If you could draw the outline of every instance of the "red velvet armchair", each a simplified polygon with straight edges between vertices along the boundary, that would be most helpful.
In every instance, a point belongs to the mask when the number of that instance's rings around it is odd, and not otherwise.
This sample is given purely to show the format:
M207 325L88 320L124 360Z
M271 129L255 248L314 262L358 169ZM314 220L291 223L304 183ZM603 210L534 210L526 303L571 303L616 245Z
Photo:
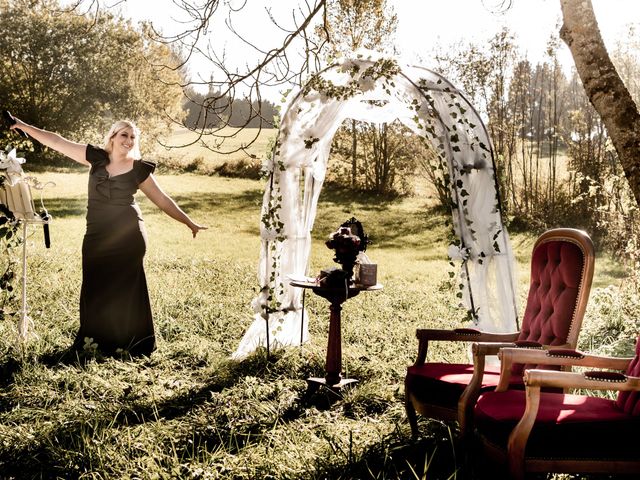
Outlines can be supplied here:
M640 341L639 337L634 358L614 358L583 354L574 350L526 351L508 348L501 351L502 370L507 375L515 363L528 363L542 365L571 365L609 370L577 373L536 369L527 369L524 375L525 391L508 389L506 376L495 391L481 394L474 409L474 423L481 450L480 461L491 462L493 476L497 467L503 469L502 475L521 480L529 472L635 474L640 477L640 451L636 440L640 429ZM545 387L561 389L613 390L619 392L616 399L574 394L556 393L541 391ZM610 370L625 371L623 375Z
M463 437L469 432L475 401L481 392L495 388L500 377L499 367L486 365L485 355L496 355L501 347L514 347L543 348L549 346L575 348L591 286L594 267L594 247L588 235L583 231L572 229L553 229L542 234L535 243L532 252L530 289L520 331L508 333L491 333L470 329L443 330L437 329L420 329L415 333L419 341L417 359L414 365L408 367L405 379L405 407L414 437L418 434L417 413L442 420L458 420ZM480 342L473 345L473 364L439 363L426 361L429 341L451 341ZM510 378L512 383L522 384L523 365L515 366Z

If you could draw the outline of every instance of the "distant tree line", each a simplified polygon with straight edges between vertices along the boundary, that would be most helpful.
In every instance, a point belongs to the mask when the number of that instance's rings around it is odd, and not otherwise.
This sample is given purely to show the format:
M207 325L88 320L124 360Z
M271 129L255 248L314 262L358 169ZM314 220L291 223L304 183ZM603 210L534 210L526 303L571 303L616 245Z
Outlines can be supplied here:
M517 50L513 33L503 29L486 45L468 45L455 52L439 56L439 69L471 97L471 102L480 109L486 118L494 149L499 176L504 212L515 225L536 230L562 225L576 226L589 231L596 240L619 251L625 251L636 236L637 205L603 122L589 101L577 73L573 72L567 77L558 60L559 39L550 39L545 61L533 64ZM636 31L630 30L624 48L620 44L612 50L612 57L635 102L640 101L640 91L637 80L640 69L640 46Z
M186 115L184 121L186 127L192 129L214 129L226 126L239 128L243 127L254 128L274 128L277 124L278 111L274 103L267 100L255 101L244 99L232 99L227 96L221 96L215 92L199 92L193 89L188 89L183 104Z

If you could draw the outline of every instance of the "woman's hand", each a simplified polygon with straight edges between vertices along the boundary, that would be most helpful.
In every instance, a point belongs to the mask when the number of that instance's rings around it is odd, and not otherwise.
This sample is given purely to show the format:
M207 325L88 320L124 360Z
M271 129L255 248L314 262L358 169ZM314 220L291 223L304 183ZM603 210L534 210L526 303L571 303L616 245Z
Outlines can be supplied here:
M27 125L26 124L16 117L14 116L9 117L12 119L12 123L10 123L9 128L13 130L17 129L21 129L21 126ZM8 120L9 122L9 118L5 118Z
M201 230L205 230L209 228L208 227L191 222L188 226L191 230L192 232L193 238L196 238L197 233Z

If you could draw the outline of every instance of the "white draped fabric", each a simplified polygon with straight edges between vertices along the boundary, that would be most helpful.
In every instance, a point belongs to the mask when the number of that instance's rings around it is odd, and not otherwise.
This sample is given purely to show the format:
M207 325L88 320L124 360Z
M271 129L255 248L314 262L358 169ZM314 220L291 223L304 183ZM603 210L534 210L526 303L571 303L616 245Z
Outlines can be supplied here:
M398 119L416 134L428 140L448 166L454 231L458 240L449 249L449 257L460 264L461 299L478 328L489 331L514 331L517 321L513 259L507 232L502 224L493 158L488 134L479 116L461 93L439 74L420 67L398 67L394 60L361 55L354 59L346 59L316 75L291 99L284 113L273 153L266 166L269 176L263 199L261 229L262 246L258 274L261 291L252 303L256 316L232 357L241 359L260 346L278 347L301 344L308 340L308 314L302 310L302 289L289 286L289 276L306 276L317 203L324 179L333 135L345 119L352 119L376 123L388 123Z

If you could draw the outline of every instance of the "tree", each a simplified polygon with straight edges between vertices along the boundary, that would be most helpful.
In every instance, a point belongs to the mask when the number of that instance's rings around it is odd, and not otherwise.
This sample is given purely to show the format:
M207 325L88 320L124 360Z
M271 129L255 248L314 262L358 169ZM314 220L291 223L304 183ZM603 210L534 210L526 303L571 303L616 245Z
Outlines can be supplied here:
M221 88L220 95L233 98L236 87L244 83L250 83L249 98L260 100L260 86L266 84L301 83L301 79L319 65L320 54L325 46L311 35L317 22L327 31L327 0L316 0L311 3L305 2L303 8L293 13L294 26L284 30L289 32L282 43L268 50L260 50L264 55L257 63L250 65L241 73L228 71L224 65L224 59L213 46L197 46L221 4L220 0L205 0L196 6L187 0L178 3L192 22L185 22L185 31L171 38L158 38L179 45L186 51L183 62L187 62L191 54L199 52L209 57L213 66L219 68L222 73L218 80L212 80L211 85ZM629 93L620 79L608 55L598 29L596 20L590 0L560 0L564 22L561 31L561 37L570 48L588 97L605 123L637 201L640 200L640 166L636 159L640 157L640 115ZM70 9L85 8L99 18L100 0L76 0ZM291 62L290 53L296 39L301 39L305 45L303 61L298 65ZM495 11L504 11L509 8L513 0L501 0Z
M204 85L208 87L208 94L205 98L191 97L193 101L199 101L203 111L215 119L224 119L216 128L204 127L213 123L208 119L189 126L196 134L190 142L173 147L187 146L193 144L204 144L214 151L229 154L245 149L260 137L260 128L254 132L251 140L245 141L237 148L224 148L225 140L240 135L244 128L256 123L256 119L262 118L263 94L264 87L281 87L288 90L293 85L302 85L305 78L321 69L327 35L317 36L316 24L320 24L322 29L327 29L327 0L302 1L297 9L293 9L288 19L275 19L267 7L272 22L283 32L283 39L280 45L258 45L250 43L235 28L233 22L247 6L247 2L240 2L240 6L231 2L216 0L182 0L174 3L182 14L180 22L185 28L176 35L165 35L161 32L151 29L146 32L148 40L167 46L182 53L180 62L160 62L157 66L167 70L181 70L193 56L199 55L207 60L215 74L207 81L192 79L173 81L171 85L184 88L187 94ZM224 45L206 38L214 19L226 15L226 28L246 43L247 51L260 54L260 58L236 70L229 68L224 50ZM77 14L97 22L103 15L104 11L114 7L127 0L120 0L110 5L100 0L72 0L63 8L64 12ZM233 101L244 100L255 107L243 124L233 132L224 129L233 109ZM183 125L182 119L176 115L172 121Z
M395 122L391 124L367 125L363 133L363 154L364 160L362 169L365 179L364 189L382 194L408 193L411 189L410 181L416 166L416 153L420 153L421 142L405 127Z
M318 28L319 37L324 37L322 43L327 45L329 63L334 57L342 56L361 49L373 49L384 51L394 52L393 41L393 36L397 27L397 17L386 0L330 0L327 9L327 18L322 28ZM357 120L351 120L351 185L356 187L358 171L357 153L358 137ZM387 129L378 130L374 127L370 127L369 135L375 137L375 132L381 132L387 136Z
M601 36L591 1L587 0L560 0L564 22L560 32L561 39L568 45L574 59L577 71L590 101L602 119L619 158L636 200L640 204L640 149L640 114L636 105L616 70L609 56Z
M0 77L0 103L27 121L72 137L88 135L97 141L108 125L116 118L133 118L144 131L143 148L170 124L170 118L181 116L181 89L175 85L181 80L180 71L153 67L154 64L177 65L179 59L168 46L145 41L145 25L139 31L122 19L106 13L93 19L69 13L60 13L57 1L0 0L0 67L4 73Z

